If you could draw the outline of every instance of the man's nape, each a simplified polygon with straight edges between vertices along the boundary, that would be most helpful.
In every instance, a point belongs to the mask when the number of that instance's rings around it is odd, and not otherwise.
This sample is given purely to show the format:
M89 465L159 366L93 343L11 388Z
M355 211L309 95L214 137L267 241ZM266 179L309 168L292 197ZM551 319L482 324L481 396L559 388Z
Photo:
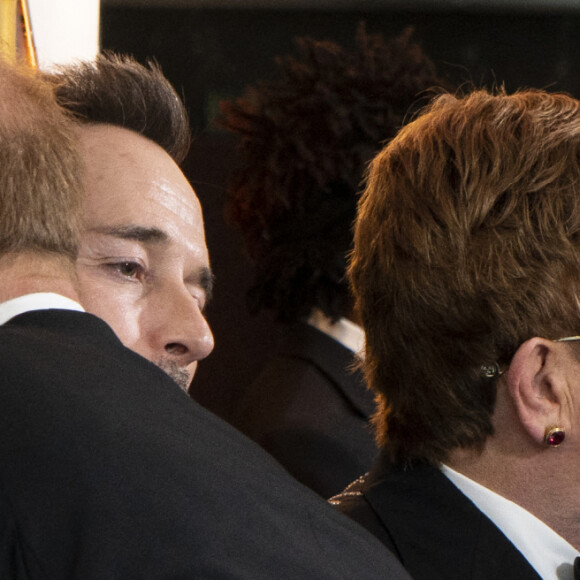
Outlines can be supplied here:
M0 68L0 166L4 168L0 174L0 249L1 263L0 290L3 300L29 292L58 287L62 293L74 298L76 294L72 282L72 265L78 249L79 227L79 212L82 201L82 166L74 130L74 125L57 104L52 86L26 65L11 65L1 60Z

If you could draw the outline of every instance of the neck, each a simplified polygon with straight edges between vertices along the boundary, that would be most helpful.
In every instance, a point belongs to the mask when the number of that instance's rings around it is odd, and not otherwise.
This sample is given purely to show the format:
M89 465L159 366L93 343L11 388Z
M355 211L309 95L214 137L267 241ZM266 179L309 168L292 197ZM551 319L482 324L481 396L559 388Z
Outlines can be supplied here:
M469 450L457 450L452 452L446 463L452 468L480 484L521 506L541 520L580 551L580 480L574 466L579 463L577 457L580 450L571 448L567 450L563 447L556 449L526 449L524 445L510 450L496 435L489 438L482 453Z
M0 258L0 303L27 294L39 292L53 292L74 300L78 301L78 295L76 289L74 266L68 258L57 255L28 252L4 254Z

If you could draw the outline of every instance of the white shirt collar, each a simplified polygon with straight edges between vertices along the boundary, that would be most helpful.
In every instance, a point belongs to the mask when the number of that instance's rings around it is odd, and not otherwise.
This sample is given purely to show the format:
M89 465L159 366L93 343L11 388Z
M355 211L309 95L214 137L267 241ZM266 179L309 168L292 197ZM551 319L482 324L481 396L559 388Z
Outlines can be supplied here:
M573 564L575 557L580 556L579 552L563 538L548 526L522 507L468 478L445 465L441 465L441 472L488 517L502 532L521 553L543 580L573 580Z
M84 312L84 310L80 304L73 300L55 293L44 292L42 293L34 293L28 294L0 303L0 325L2 325L12 318L23 313L36 310L53 309L60 309Z
M360 326L345 318L341 318L334 323L318 309L313 309L307 321L308 324L331 337L356 354L362 357L365 340L364 331Z

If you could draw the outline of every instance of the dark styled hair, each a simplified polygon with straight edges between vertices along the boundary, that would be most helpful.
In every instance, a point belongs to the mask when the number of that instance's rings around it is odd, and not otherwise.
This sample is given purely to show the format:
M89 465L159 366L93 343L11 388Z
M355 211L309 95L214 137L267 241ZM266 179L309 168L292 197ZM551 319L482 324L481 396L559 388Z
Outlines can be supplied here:
M57 254L71 261L76 258L79 235L79 215L83 197L82 176L82 163L74 133L74 121L57 105L52 85L42 80L36 72L23 65L14 66L0 60L0 254L27 252Z
M230 183L226 212L230 220L239 227L249 254L256 266L255 280L248 296L251 310L274 309L281 321L294 321L309 314L313 307L319 307L329 318L336 319L351 312L352 302L345 276L346 256L352 245L352 229L358 193L365 165L387 139L391 138L402 124L411 107L427 89L441 84L431 62L411 39L410 29L390 41L384 41L380 35L367 34L364 25L360 25L356 35L356 49L349 51L332 42L303 38L297 40L298 55L275 59L281 72L277 80L264 81L248 88L243 98L221 104L221 125L240 136L241 167Z
M105 53L97 56L95 62L82 62L73 65L60 67L54 72L48 75L48 79L55 83L58 102L82 123L102 123L114 125L134 131L158 144L179 164L185 159L190 145L190 133L188 117L182 101L157 64L151 61L145 66L128 56Z
M495 94L480 90L459 98L447 94L436 99L418 119L404 128L371 164L355 230L355 245L349 272L367 336L364 370L369 383L378 395L379 409L375 417L379 443L396 460L407 462L420 459L437 463L445 460L449 451L459 447L481 449L491 433L497 378L486 378L481 365L508 365L519 345L536 335L551 339L579 332L580 314L580 102L568 96L537 91L524 91L508 96L502 89Z

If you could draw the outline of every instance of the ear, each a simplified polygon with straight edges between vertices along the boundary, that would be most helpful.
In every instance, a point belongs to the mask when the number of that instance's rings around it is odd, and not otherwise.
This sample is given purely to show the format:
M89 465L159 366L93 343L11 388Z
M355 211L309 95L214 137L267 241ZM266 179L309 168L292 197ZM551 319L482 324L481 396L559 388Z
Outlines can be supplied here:
M570 357L570 353L562 349L563 345L546 339L535 337L522 344L514 356L505 377L509 394L524 429L533 440L539 444L543 444L546 427L557 426L565 429L569 428L571 415L568 405L570 389L570 362L562 357Z

